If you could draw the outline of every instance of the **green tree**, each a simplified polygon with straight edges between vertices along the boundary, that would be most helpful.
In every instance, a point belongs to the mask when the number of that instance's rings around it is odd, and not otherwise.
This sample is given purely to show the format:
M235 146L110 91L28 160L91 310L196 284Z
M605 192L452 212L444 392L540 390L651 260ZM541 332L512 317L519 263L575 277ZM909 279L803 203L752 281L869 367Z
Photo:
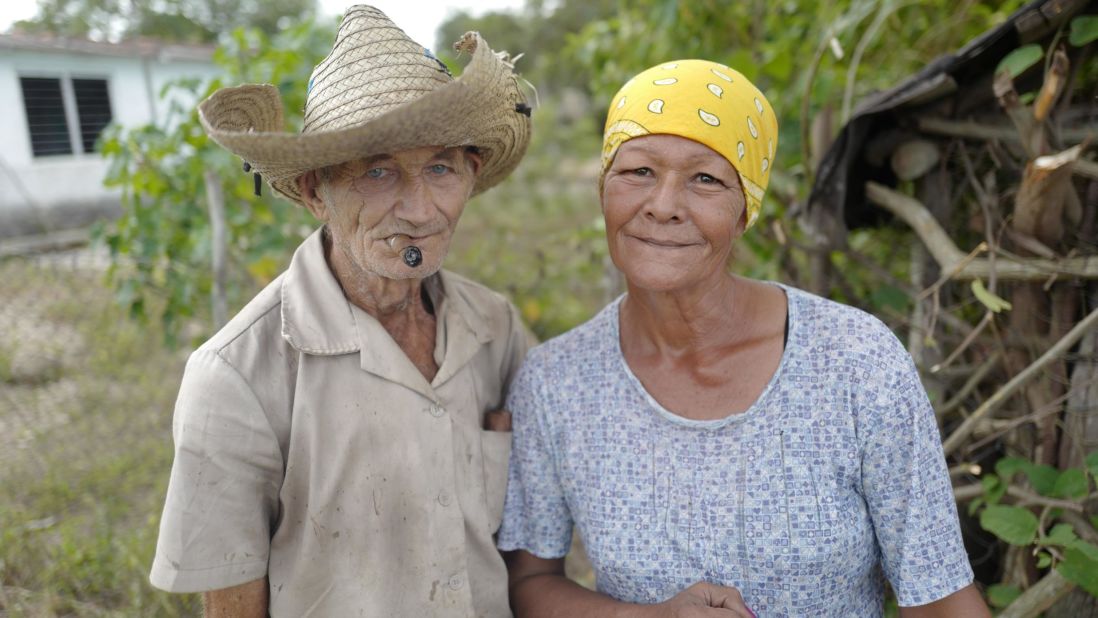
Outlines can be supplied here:
M164 322L166 335L174 342L184 319L205 313L212 283L209 221L206 202L205 173L212 170L223 182L229 231L230 299L237 306L261 285L271 280L287 263L289 250L314 227L306 211L266 190L260 198L253 195L252 175L242 172L240 160L209 140L199 122L196 110L176 107L163 124L124 129L112 125L102 138L101 151L111 164L105 184L122 189L124 214L119 220L97 232L109 247L116 265L108 272L119 299L135 317L157 316ZM188 79L168 86L163 94L180 87L198 101L225 84L272 82L280 87L287 118L299 123L309 74L329 50L335 33L331 25L304 21L271 36L259 30L235 30L215 55L215 62L225 70L225 77L206 83ZM286 130L300 130L300 126L289 126Z
M270 34L295 22L312 18L316 12L316 0L265 0L261 3L250 0L159 0L152 2L141 0L38 0L38 14L30 19L17 22L14 27L18 31L48 33L73 37L86 37L98 40L115 40L144 36L182 42L205 43L216 41L219 36L241 27L253 27Z

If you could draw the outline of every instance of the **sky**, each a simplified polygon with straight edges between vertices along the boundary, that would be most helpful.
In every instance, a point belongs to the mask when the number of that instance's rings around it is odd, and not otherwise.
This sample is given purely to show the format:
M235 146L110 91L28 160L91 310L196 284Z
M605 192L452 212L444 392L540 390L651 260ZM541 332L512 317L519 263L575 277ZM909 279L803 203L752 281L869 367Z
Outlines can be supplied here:
M466 0L459 2L440 0L375 0L369 2L386 13L390 18L416 41L429 47L434 45L434 35L437 28L449 15L460 10L465 10L477 15L489 11L511 8L518 9L524 5L523 0ZM36 0L0 0L0 32L7 30L11 24L18 20L33 17L36 12ZM355 3L355 0L319 0L319 6L322 14L334 15L341 14L346 7Z

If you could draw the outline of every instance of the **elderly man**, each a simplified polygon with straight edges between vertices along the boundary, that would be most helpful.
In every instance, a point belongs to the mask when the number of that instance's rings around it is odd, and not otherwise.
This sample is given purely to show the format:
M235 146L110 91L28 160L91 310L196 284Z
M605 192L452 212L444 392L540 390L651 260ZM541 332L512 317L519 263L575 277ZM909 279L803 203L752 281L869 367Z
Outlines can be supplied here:
M473 56L459 79L373 7L355 6L347 11L330 56L316 68L310 81L302 134L282 133L281 102L273 85L222 89L199 107L210 137L244 159L278 191L309 209L324 225L298 248L287 270L190 357L179 394L174 421L175 457L151 579L155 586L177 592L203 592L208 616L509 616L505 566L492 541L500 522L511 436L506 412L496 412L529 344L515 309L499 294L439 268L467 199L501 180L519 163L530 137L529 109L505 56L493 53L476 33L467 34L456 48Z

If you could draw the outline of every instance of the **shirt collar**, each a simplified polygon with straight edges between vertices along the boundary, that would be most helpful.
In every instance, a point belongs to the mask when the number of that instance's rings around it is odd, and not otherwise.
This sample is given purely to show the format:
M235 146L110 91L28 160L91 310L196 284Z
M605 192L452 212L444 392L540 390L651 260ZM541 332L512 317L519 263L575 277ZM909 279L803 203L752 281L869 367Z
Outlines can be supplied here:
M371 338L381 336L374 329L356 326L356 322L371 322L383 332L378 322L361 309L353 308L325 260L322 227L308 237L294 253L281 289L282 336L295 350L314 355L335 355L360 351L367 346ZM485 318L457 282L459 278L440 270L438 276L429 278L425 283L440 323L446 330L447 338L461 338L462 331L467 331L479 345L493 340L493 332Z

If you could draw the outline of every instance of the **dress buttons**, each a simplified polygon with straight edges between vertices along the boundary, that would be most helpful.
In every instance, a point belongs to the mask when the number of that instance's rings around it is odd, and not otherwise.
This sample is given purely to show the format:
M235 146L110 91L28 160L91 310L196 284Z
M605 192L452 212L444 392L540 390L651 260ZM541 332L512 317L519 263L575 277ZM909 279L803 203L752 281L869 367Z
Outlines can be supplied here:
M452 502L452 495L446 491L442 491L438 497L438 501L444 506L450 506Z
M446 412L445 408L441 406L436 404L432 404L429 409L431 415L437 418L443 416Z
M449 578L448 586L453 590L457 590L461 588L464 582L463 577L455 575Z

